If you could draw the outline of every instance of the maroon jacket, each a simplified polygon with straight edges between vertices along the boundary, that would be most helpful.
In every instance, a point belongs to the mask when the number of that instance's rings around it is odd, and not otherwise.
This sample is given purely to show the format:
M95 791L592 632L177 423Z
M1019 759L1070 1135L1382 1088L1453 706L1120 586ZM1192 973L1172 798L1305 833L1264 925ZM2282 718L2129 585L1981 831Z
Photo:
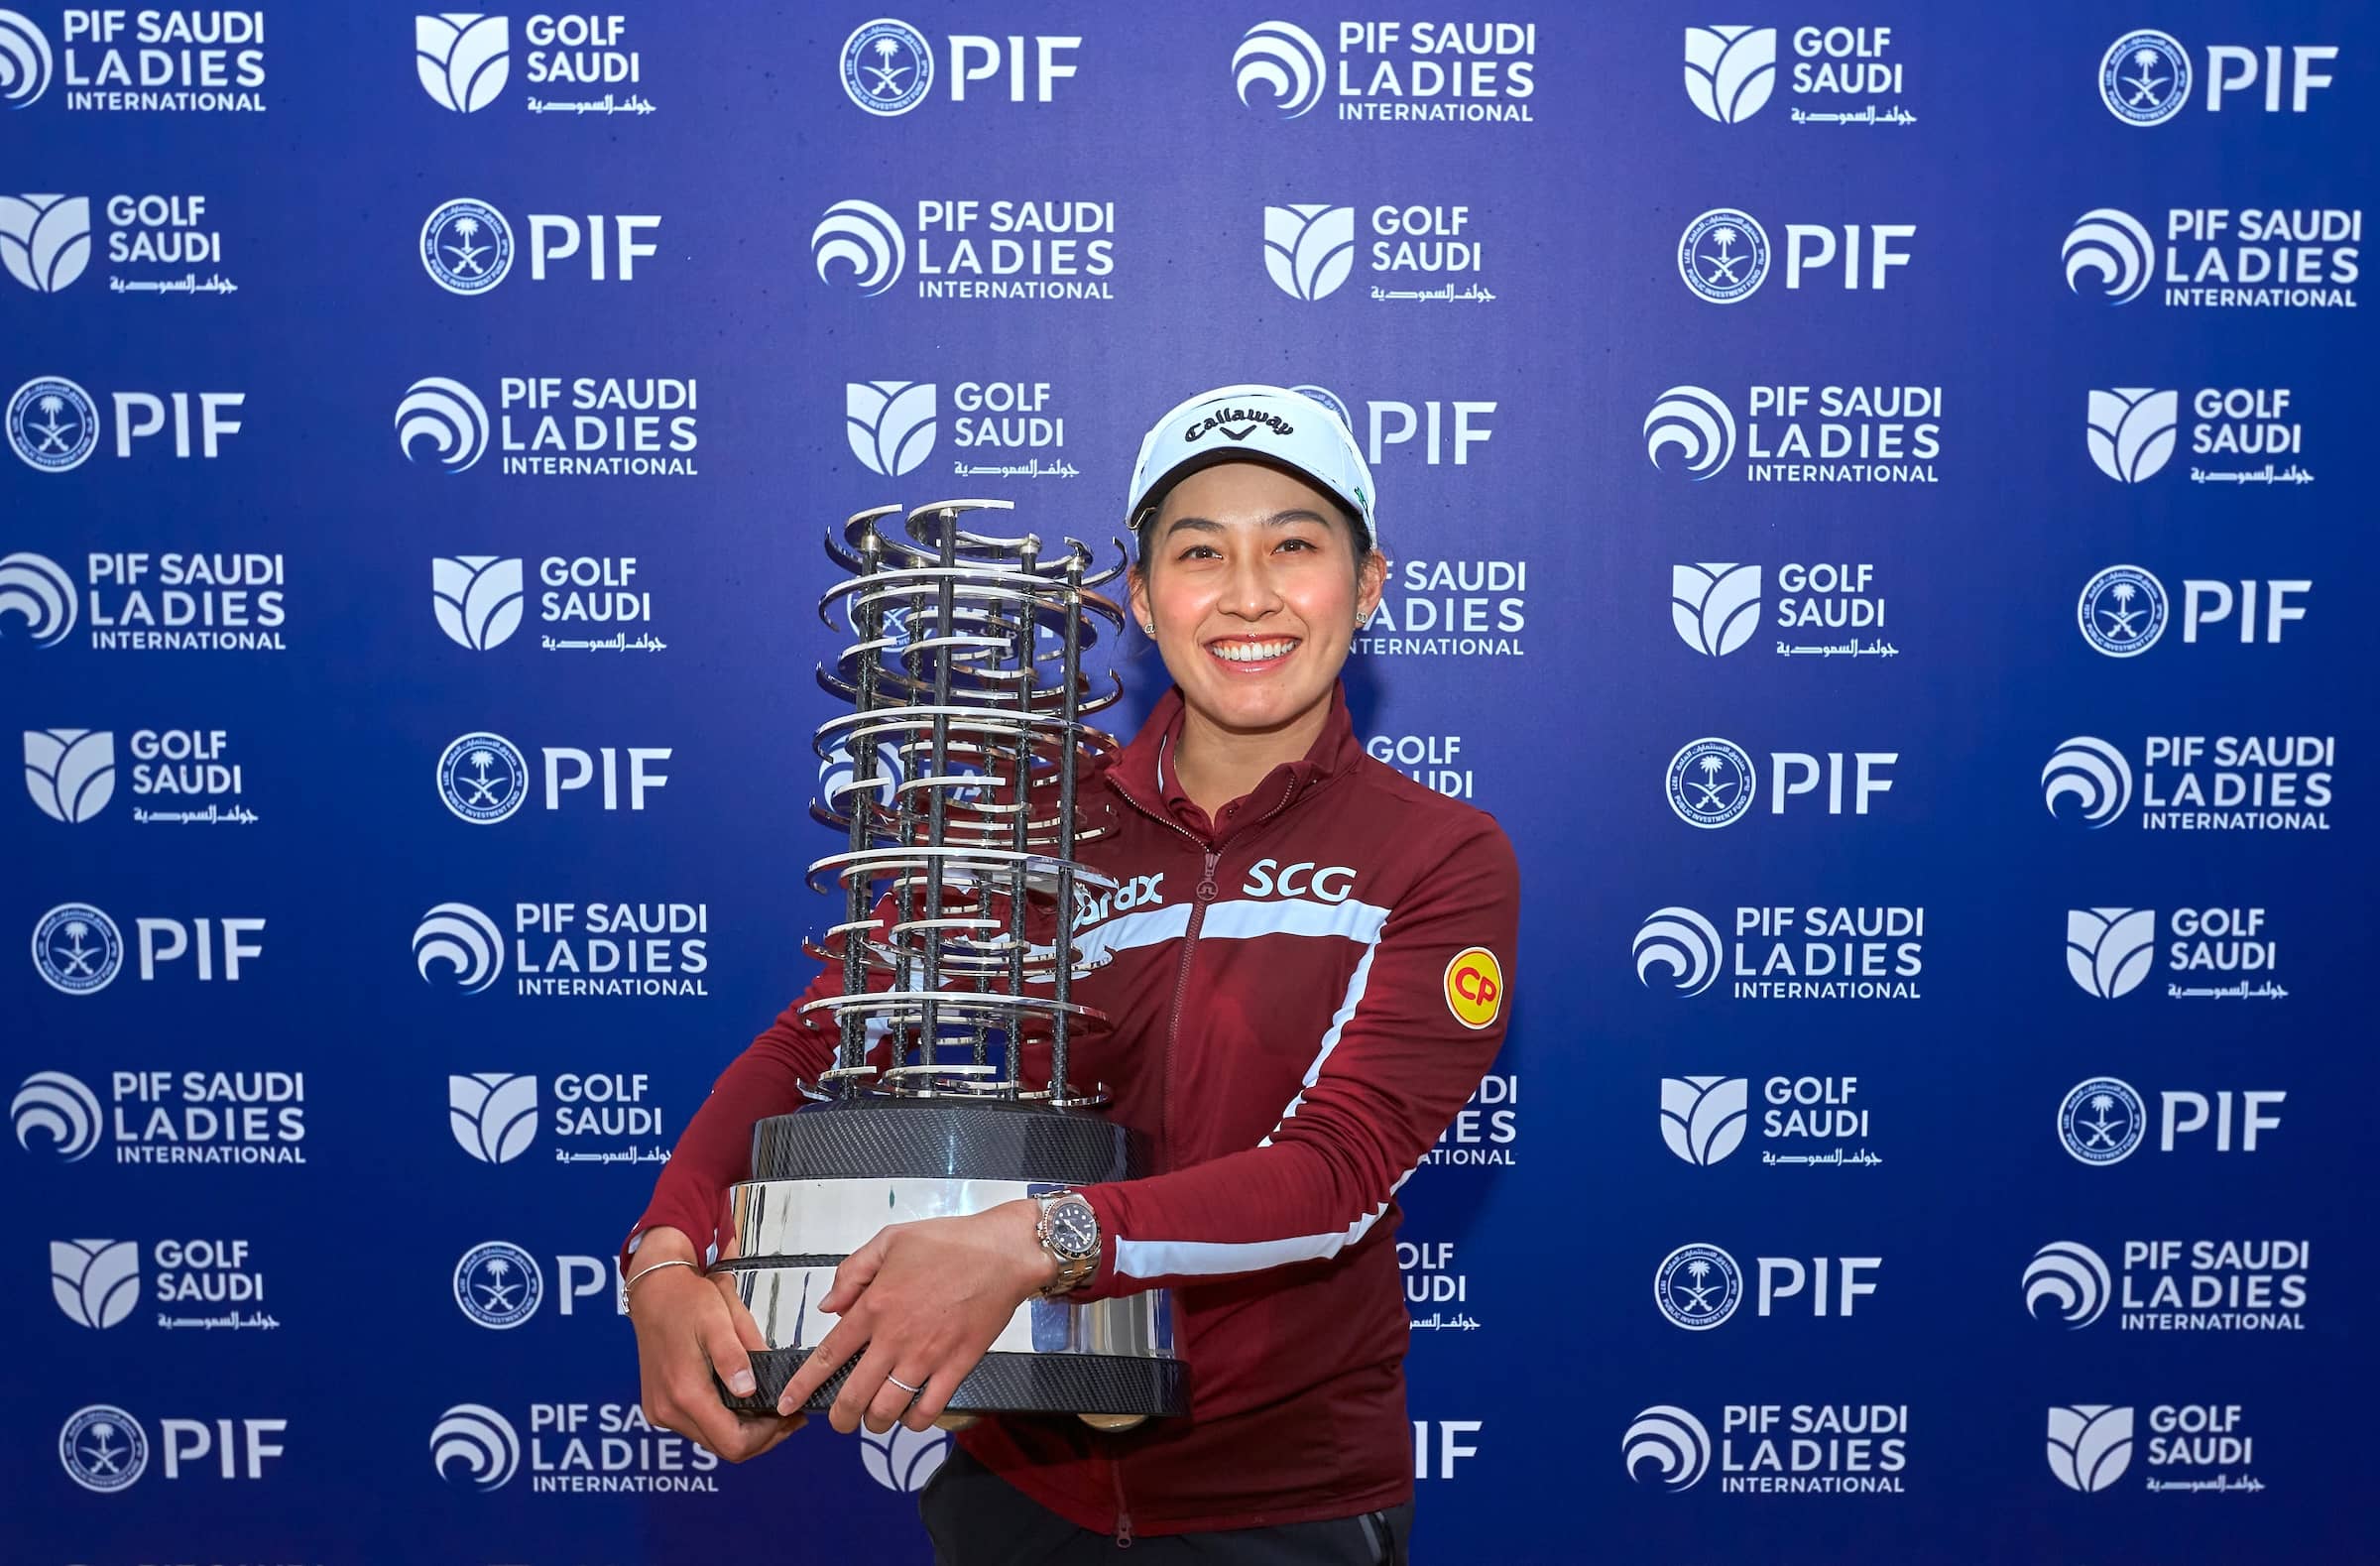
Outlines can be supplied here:
M1259 1526L1351 1515L1410 1500L1413 1472L1401 1367L1409 1332L1394 1245L1395 1193L1492 1065L1503 1031L1518 913L1517 864L1504 834L1488 814L1425 788L1362 752L1340 690L1316 745L1211 820L1182 793L1166 762L1184 707L1169 690L1136 737L1083 791L1084 808L1112 834L1084 847L1085 859L1123 884L1079 920L1077 1001L1108 1014L1110 1025L1077 1041L1069 1076L1111 1089L1111 1116L1152 1138L1157 1175L1085 1188L1103 1230L1102 1263L1075 1298L1173 1288L1177 1350L1189 1363L1193 1413L1111 1437L1071 1419L988 1417L957 1438L974 1455L1039 1504L1085 1527L1127 1536ZM793 1084L831 1064L832 1026L797 1015L801 1002L835 992L840 973L826 972L724 1073L683 1134L636 1230L666 1224L711 1245L728 1184L747 1174L752 1123L803 1103Z

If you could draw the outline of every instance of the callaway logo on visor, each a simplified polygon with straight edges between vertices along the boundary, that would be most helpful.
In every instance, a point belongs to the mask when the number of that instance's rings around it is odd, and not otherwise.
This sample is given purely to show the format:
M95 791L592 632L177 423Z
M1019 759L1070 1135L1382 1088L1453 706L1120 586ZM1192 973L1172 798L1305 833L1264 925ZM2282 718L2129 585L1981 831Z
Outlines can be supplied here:
M1260 424L1270 428L1278 435L1287 436L1294 433L1294 427L1282 417L1257 410L1224 408L1188 427L1183 437L1185 443L1194 442L1210 431L1220 431L1236 441L1245 440Z

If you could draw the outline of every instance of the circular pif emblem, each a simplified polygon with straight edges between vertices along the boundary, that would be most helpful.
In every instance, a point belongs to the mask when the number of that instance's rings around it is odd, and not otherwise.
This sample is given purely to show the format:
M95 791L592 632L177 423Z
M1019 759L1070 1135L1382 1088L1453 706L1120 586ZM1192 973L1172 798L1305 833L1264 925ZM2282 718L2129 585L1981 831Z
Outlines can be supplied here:
M2099 88L2104 104L2113 115L2128 124L2145 127L2161 124L2173 118L2186 104L2192 87L2192 71L2187 51L2171 35L2155 30L2137 30L2116 40L2103 55L2099 74Z
M1719 208L1702 213L1689 224L1681 238L1677 263L1682 280L1698 297L1715 303L1733 303L1755 293L1764 281L1770 262L1769 242L1759 222L1740 209Z
M64 472L79 466L95 450L98 421L95 403L78 384L60 377L41 376L27 382L12 395L5 414L8 441L21 459L41 472Z
M420 233L420 257L425 269L437 284L450 293L468 296L486 292L504 281L514 256L514 238L506 218L488 203L474 198L457 198L441 204L426 217Z

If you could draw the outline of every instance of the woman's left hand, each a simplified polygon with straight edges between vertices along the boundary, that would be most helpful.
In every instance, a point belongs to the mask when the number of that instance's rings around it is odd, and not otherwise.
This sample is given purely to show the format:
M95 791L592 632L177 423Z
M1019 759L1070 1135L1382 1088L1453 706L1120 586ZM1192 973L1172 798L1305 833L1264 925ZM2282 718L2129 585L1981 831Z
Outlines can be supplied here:
M1057 1276L1056 1263L1039 1247L1036 1203L1019 1199L971 1215L891 1225L838 1265L835 1284L817 1308L840 1319L789 1382L777 1404L780 1412L795 1411L845 1363L858 1360L828 1413L832 1427L848 1434L863 1425L880 1435L899 1422L922 1432L941 1414L950 1396L1024 1301ZM892 1384L894 1380L920 1389L913 1394Z

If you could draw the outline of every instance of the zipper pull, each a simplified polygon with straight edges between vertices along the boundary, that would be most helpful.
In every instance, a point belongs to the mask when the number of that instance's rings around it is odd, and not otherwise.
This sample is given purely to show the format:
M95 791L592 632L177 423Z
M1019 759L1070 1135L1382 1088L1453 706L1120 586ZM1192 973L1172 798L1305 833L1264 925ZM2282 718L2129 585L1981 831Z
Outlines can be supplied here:
M1218 895L1218 889L1214 878L1221 851L1210 848L1205 851L1205 862L1201 881L1196 890L1196 898L1201 903L1212 903Z
M1134 1537L1130 1518L1129 1512L1119 1512L1115 1535L1116 1546L1121 1549L1129 1549L1132 1545Z

